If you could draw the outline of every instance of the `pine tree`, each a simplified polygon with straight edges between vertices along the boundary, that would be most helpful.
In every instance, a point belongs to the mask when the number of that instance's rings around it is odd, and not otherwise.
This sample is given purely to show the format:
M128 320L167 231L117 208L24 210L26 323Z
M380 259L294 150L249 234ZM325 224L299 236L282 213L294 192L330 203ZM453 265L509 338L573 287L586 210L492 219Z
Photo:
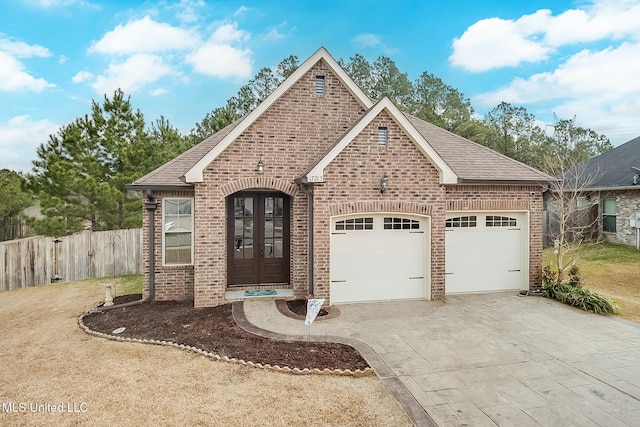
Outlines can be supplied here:
M140 227L141 223L141 208L139 199L128 197L125 186L156 167L166 159L157 140L149 137L146 131L143 115L139 110L133 110L130 101L121 90L116 90L112 98L105 96L102 104L92 101L91 114L79 118L65 126L55 135L51 135L48 143L39 146L32 173L27 176L27 187L38 196L45 219L31 221L37 233L56 236L69 234L83 229L100 230Z

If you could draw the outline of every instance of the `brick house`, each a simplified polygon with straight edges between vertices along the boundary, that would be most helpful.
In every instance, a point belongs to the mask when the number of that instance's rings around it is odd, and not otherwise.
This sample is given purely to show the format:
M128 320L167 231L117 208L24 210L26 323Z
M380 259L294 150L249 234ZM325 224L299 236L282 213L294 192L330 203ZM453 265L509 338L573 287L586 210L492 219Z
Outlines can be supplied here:
M634 246L640 250L640 136L591 159L580 166L594 177L585 185L581 187L585 200L584 205L592 205L596 209L598 220L593 222L595 229L592 234L602 237L610 242Z
M144 236L145 260L144 293L149 296L151 282L157 300L193 299L195 307L218 305L231 299L270 294L286 297L301 297L310 293L331 303L409 299L443 300L448 293L539 288L542 247L542 189L549 176L488 149L402 112L387 98L374 102L362 92L323 47L316 52L252 112L129 186L145 194Z

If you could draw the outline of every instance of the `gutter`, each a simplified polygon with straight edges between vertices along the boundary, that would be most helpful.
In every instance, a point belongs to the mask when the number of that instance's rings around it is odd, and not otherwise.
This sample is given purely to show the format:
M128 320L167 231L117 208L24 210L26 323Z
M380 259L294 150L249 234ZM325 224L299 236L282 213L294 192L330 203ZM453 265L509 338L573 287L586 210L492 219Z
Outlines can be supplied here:
M148 188L146 191L147 200L144 204L145 208L148 212L149 216L149 251L150 255L149 262L149 297L126 303L109 306L96 307L90 310L89 313L108 311L109 310L138 305L153 301L155 296L155 212L158 205L153 196L152 190Z
M157 190L161 191L162 190L178 190L176 191L185 190L194 190L194 184L177 184L173 185L169 184L164 185L162 184L151 185L143 184L137 184L126 184L125 187L127 190L134 191Z
M585 192L600 191L615 191L636 190L640 190L640 185L630 185L628 186L623 186L601 187L591 187L581 188L577 190L579 191Z
M546 181L544 180L490 180L468 179L458 179L457 184L472 185L510 185L533 186L541 186L543 187L551 182L557 181L558 180L553 178Z

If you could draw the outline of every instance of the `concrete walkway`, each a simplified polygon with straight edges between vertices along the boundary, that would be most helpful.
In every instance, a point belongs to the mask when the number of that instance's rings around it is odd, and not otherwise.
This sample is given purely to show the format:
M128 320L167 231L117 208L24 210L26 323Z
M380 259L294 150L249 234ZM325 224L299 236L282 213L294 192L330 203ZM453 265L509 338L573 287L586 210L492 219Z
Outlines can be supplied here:
M337 341L355 344L417 425L462 426L640 426L640 325L615 318L591 314L539 297L520 297L515 292L449 296L447 302L411 301L339 305L340 316L330 319L316 321L310 328L312 339ZM244 304L244 314L249 327L294 338L307 337L309 330L304 323L281 314L273 301L247 300Z

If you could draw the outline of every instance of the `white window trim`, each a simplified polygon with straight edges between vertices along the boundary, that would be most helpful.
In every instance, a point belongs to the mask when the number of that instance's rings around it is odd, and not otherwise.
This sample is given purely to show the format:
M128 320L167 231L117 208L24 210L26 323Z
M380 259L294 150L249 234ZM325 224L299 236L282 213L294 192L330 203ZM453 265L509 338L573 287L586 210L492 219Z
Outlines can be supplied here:
M195 232L194 227L195 223L194 218L195 214L194 213L195 209L194 198L176 197L165 197L162 201L161 224L162 243L162 247L161 258L162 266L171 267L187 266L194 265L194 234ZM191 201L191 262L187 263L165 263L165 241L166 233L164 229L165 220L166 202L168 200L172 200L182 201L187 200Z
M602 232L609 234L614 234L618 233L618 226L617 221L618 213L617 215L618 205L618 199L615 195L613 196L605 196L602 200ZM604 221L606 217L612 217L616 219L614 223L615 227L615 231L604 230ZM605 210L606 199L613 199L614 203L615 212L614 214L606 213Z

